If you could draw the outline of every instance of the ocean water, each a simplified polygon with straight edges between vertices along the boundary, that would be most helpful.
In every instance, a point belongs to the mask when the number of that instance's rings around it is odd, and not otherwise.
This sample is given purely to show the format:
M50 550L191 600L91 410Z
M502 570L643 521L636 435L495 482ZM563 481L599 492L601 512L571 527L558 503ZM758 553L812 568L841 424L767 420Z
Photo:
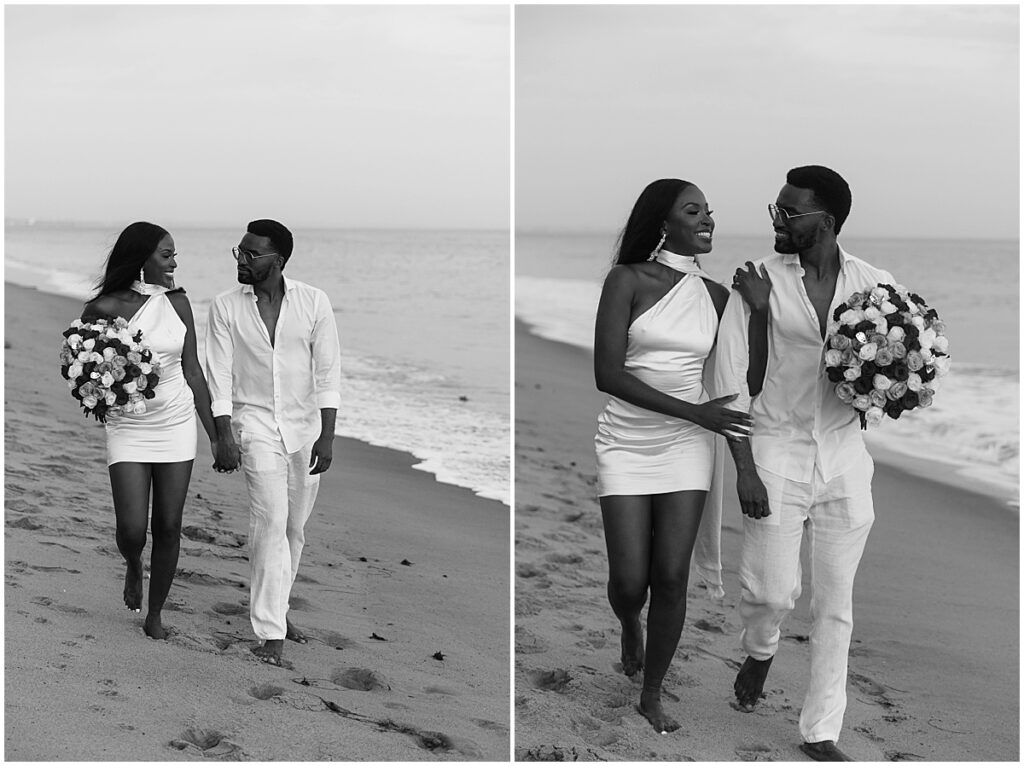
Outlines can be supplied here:
M1019 496L1019 339L1019 243L1015 241L971 241L841 238L846 251L892 273L897 280L926 299L946 323L953 366L930 408L913 411L867 432L866 439L896 453L941 464L987 486L1006 499ZM516 233L515 315L538 336L592 350L595 312L604 278L612 262L615 234ZM701 259L702 266L716 279L728 285L735 268L773 253L770 233L763 237L716 237L713 251Z
M285 275L318 286L328 294L336 315L342 350L342 406L338 414L336 433L413 454L420 462L415 467L433 473L439 481L469 488L481 496L509 504L509 238L507 232L294 230L296 245ZM89 295L121 227L7 224L5 235L5 279L12 283L82 299ZM231 250L245 230L169 227L179 255L175 282L187 290L196 319L201 354L210 300L237 283Z

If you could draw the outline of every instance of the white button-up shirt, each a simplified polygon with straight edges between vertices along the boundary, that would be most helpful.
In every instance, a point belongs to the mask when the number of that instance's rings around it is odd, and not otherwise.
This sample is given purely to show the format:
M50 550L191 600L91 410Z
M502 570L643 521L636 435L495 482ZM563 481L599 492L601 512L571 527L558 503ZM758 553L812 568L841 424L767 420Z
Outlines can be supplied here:
M321 430L320 409L340 407L340 352L337 326L328 297L322 290L298 281L285 278L285 292L272 346L267 328L259 314L256 295L251 285L240 285L217 296L211 303L205 341L205 364L214 417L231 415L234 426L244 431L282 440L287 452L294 453L318 437Z
M717 396L739 395L728 407L750 413L755 423L750 444L756 467L797 482L811 482L816 464L826 481L844 472L864 451L859 419L851 405L842 403L824 372L824 342L820 334L818 317L801 280L805 272L797 254L778 254L756 261L757 268L763 263L772 282L768 336L768 359L762 392L751 400L747 384L749 307L737 291L731 294L720 323L715 378ZM895 284L892 275L840 250L840 267L834 295L826 317L830 322L836 307L855 292L871 288L880 282Z

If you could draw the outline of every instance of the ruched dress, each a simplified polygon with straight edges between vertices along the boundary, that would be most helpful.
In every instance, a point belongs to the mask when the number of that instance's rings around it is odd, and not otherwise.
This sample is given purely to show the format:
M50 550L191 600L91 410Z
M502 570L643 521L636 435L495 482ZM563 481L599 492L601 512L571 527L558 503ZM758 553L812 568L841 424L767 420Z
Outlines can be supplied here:
M164 292L150 296L129 322L130 333L142 330L144 340L153 351L153 359L161 364L160 378L154 392L154 398L146 400L146 412L141 414L124 413L107 417L107 466L120 462L165 463L194 460L197 453L197 422L193 394L184 377L181 360L187 328Z
M708 490L711 485L715 450L714 434L691 422L652 411L612 396L599 416L595 442L597 457L599 495L648 495L690 490ZM687 402L702 403L710 399L703 382L704 364L715 342L719 319L707 288L698 273L687 273L653 306L635 319L628 329L625 369L653 388Z

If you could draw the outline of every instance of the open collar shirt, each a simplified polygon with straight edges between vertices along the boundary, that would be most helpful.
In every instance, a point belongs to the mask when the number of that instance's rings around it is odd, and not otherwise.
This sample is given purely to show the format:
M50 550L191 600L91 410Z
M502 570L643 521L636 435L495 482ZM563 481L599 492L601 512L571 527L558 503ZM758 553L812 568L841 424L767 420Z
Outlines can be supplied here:
M718 396L739 395L728 407L750 413L755 423L750 444L756 467L798 482L811 482L816 465L826 481L845 472L864 451L859 419L852 407L840 401L824 371L824 342L820 333L818 318L802 280L805 272L797 254L777 254L757 261L755 266L764 265L772 281L768 334L768 359L762 392L751 400L747 384L749 307L738 292L732 291L719 326L715 387ZM895 284L892 275L840 250L840 268L828 316L853 293L883 283Z
M322 290L298 281L285 278L285 291L272 345L267 328L259 314L254 288L250 285L240 285L217 296L211 303L205 341L205 364L214 417L230 415L235 428L270 438L280 438L289 454L297 451L321 435L320 409L340 407L340 352L337 326L329 299Z

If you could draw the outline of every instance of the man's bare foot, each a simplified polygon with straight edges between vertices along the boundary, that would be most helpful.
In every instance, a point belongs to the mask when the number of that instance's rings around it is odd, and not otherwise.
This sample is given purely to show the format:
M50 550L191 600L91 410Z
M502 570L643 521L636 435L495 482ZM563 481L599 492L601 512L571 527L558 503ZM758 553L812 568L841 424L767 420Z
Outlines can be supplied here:
M161 614L158 612L149 612L145 620L144 626L144 630L149 637L159 640L166 639L169 634L167 630L162 625Z
M852 761L855 760L847 756L841 751L837 747L834 741L829 740L818 742L801 744L800 749L813 760L818 761Z
M665 733L677 730L680 725L664 711L660 696L660 688L652 690L645 688L641 694L640 702L637 708L642 715L649 720L655 730L660 733Z
M136 612L140 612L143 594L143 566L141 560L127 562L124 586L123 597L125 605L130 609Z
M262 645L252 648L251 651L264 662L278 666L281 666L281 656L284 642L283 638L274 640L266 640Z
M737 675L734 685L735 696L745 712L752 712L763 695L763 687L773 658L764 661L760 661L748 656Z
M644 652L643 629L638 617L630 625L623 624L621 640L621 662L623 671L626 676L632 677L643 670L645 657Z
M286 617L286 639L301 644L309 643L307 637L292 623Z

